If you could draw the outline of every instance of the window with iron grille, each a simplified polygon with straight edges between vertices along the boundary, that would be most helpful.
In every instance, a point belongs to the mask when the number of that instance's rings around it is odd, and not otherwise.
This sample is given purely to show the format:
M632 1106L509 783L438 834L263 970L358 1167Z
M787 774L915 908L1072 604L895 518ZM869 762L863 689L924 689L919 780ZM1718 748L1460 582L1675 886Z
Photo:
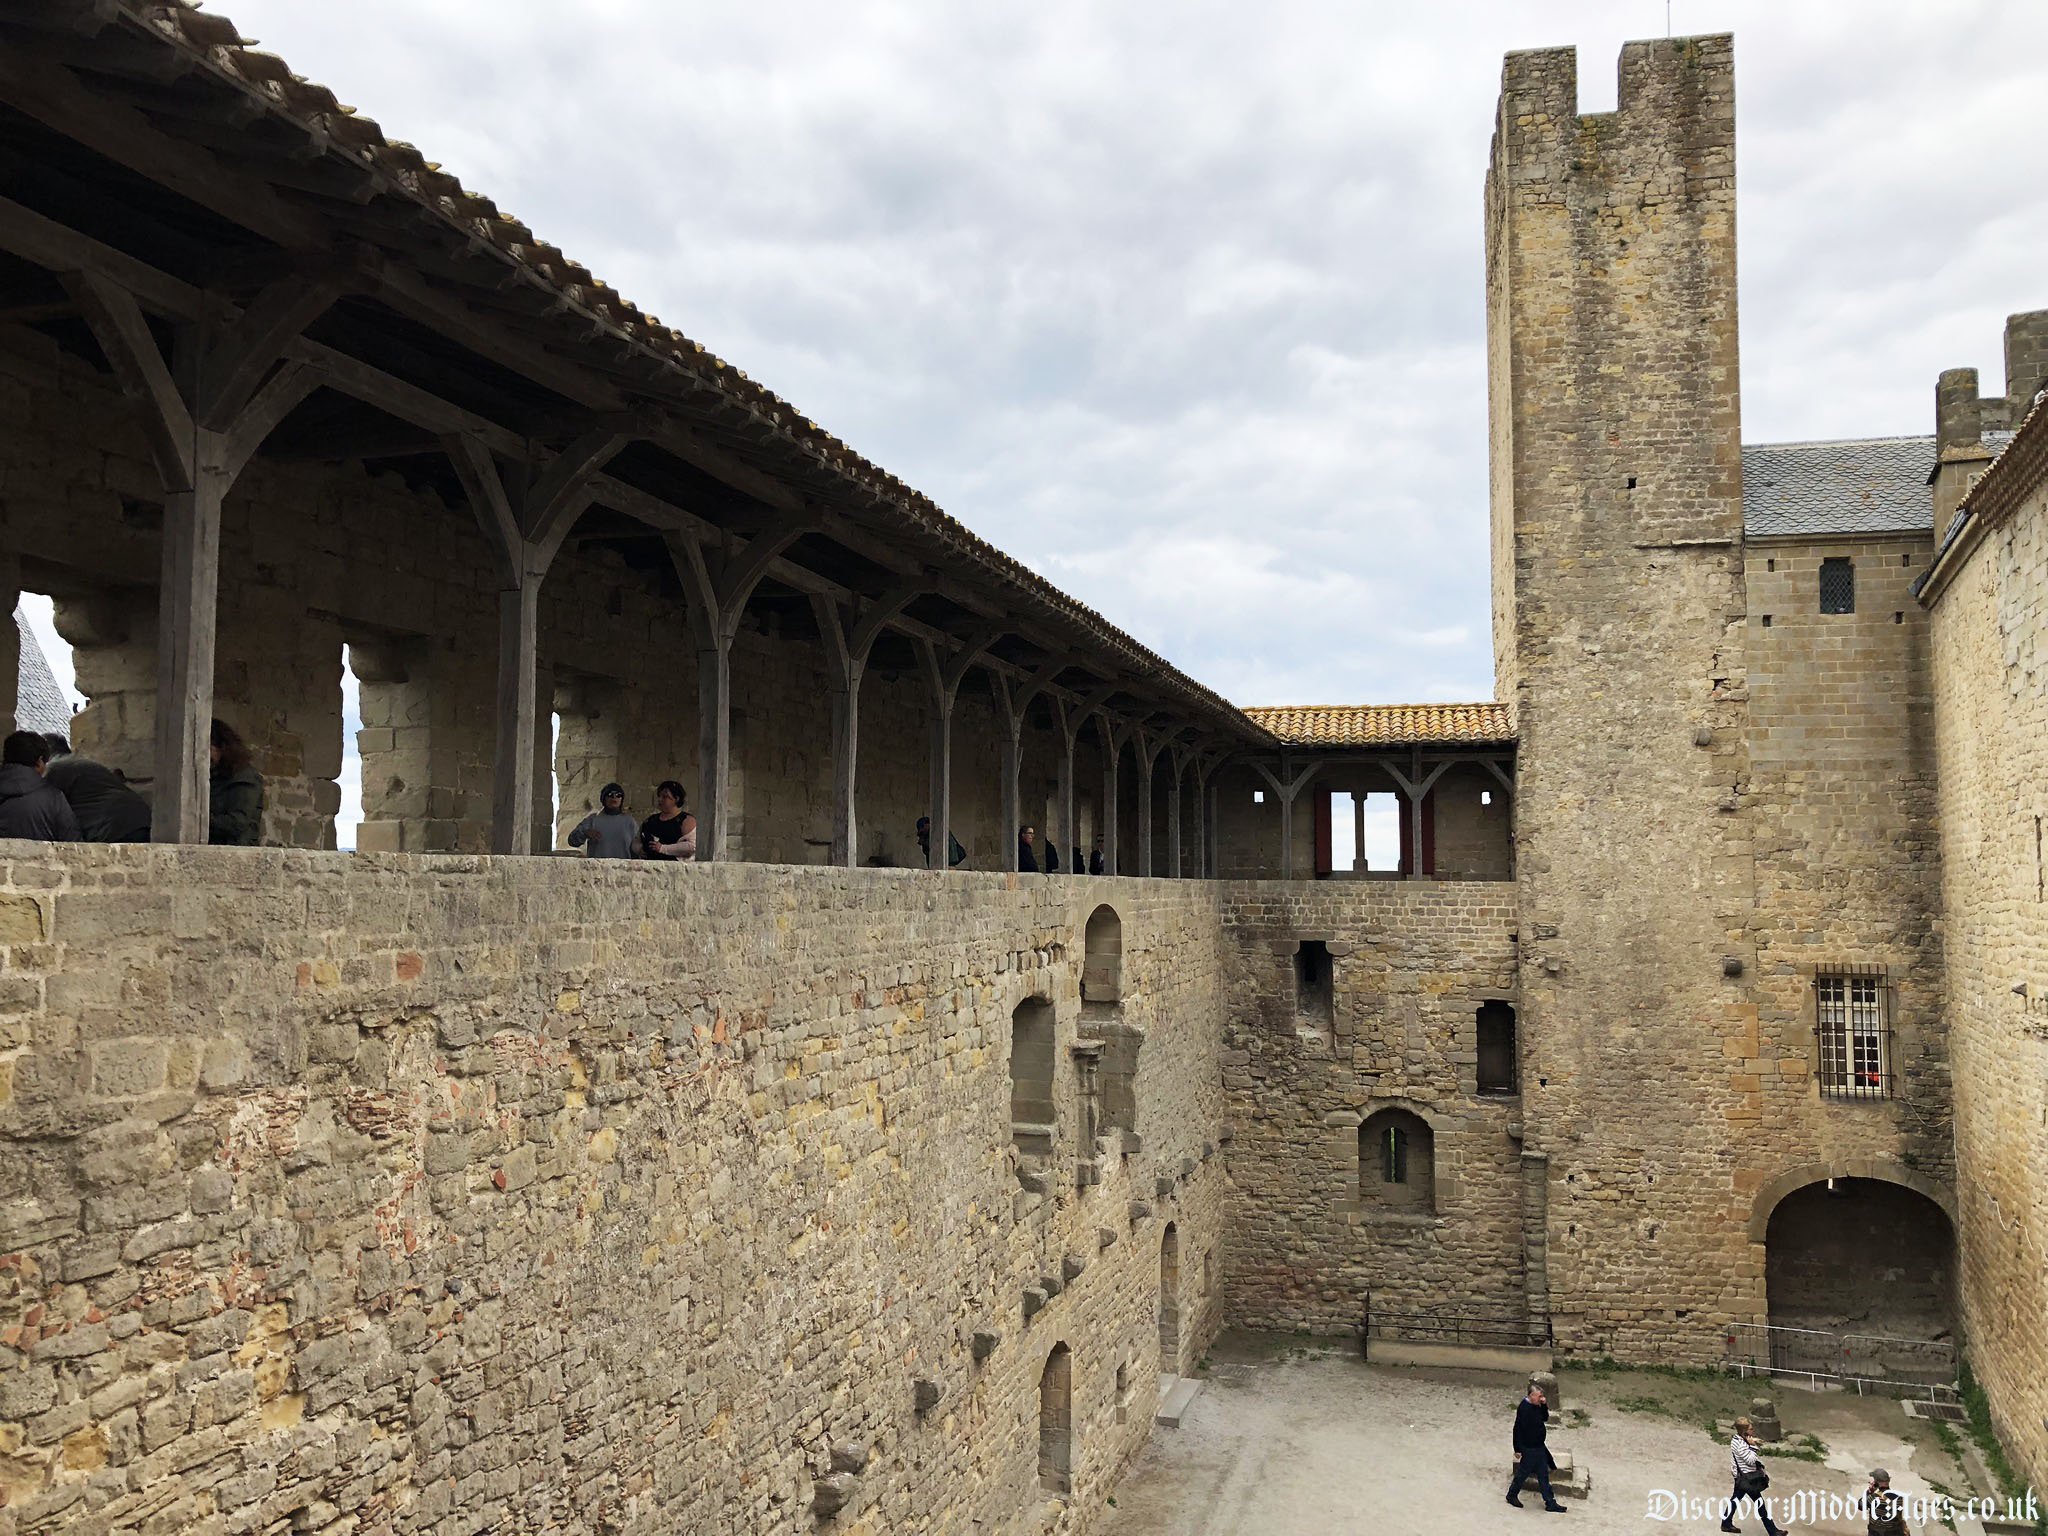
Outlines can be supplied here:
M1889 1098L1893 1092L1892 1045L1886 979L1883 967L1856 967L1819 975L1815 980L1819 1086L1824 1097L1864 1099Z
M1819 582L1820 610L1823 614L1852 614L1855 610L1854 563L1848 558L1827 558L1820 563Z

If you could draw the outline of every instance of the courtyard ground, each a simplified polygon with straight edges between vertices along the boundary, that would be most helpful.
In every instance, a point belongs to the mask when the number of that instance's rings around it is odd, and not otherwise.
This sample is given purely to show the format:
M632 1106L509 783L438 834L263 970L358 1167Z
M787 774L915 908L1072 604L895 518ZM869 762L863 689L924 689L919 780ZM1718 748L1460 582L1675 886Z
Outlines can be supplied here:
M1972 1481L1927 1424L1907 1418L1897 1403L1710 1375L1610 1369L1560 1371L1561 1413L1553 1413L1550 1442L1592 1472L1591 1497L1552 1517L1530 1489L1520 1511L1504 1505L1513 1408L1526 1382L1522 1376L1372 1365L1332 1342L1234 1333L1219 1340L1202 1375L1206 1383L1178 1430L1158 1428L1128 1474L1103 1527L1106 1536L1325 1536L1353 1532L1458 1536L1523 1528L1575 1534L1716 1531L1720 1513L1674 1511L1653 1519L1654 1492L1709 1501L1726 1496L1729 1480L1725 1437L1709 1438L1707 1423L1746 1411L1753 1396L1775 1396L1788 1438L1818 1437L1812 1460L1770 1458L1774 1496L1807 1488L1851 1497L1862 1492L1870 1467L1884 1465L1904 1494L1925 1496L1933 1483L1962 1496ZM1861 1536L1862 1520L1784 1520L1793 1530ZM1744 1532L1761 1533L1761 1522L1745 1512Z

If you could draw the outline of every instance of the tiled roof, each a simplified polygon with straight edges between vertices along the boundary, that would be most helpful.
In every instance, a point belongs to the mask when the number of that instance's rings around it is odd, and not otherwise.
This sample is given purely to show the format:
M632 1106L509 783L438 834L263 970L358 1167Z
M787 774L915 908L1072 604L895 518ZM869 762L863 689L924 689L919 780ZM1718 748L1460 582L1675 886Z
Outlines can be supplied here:
M1503 703L1249 707L1243 712L1289 745L1347 747L1512 742L1517 734L1511 706Z
M1742 448L1744 528L1749 536L1907 532L1932 532L1933 511L1928 475L1937 455L1933 436L1749 445Z
M19 634L20 649L13 729L69 734L70 710L34 635L18 610L13 618Z

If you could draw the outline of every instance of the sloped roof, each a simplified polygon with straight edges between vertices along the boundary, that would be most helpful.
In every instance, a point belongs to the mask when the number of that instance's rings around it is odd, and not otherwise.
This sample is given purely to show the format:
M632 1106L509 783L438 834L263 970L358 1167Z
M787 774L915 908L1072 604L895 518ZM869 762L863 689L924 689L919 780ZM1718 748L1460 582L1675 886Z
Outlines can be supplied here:
M18 610L12 618L21 640L13 728L48 733L69 733L70 713L68 704L33 633Z
M1927 473L1935 461L1936 443L1932 435L1819 442L1749 445L1742 448L1744 528L1749 536L1910 532L1932 532L1933 508Z
M1516 727L1511 706L1503 703L1472 703L1374 706L1334 705L1245 708L1245 714L1289 745L1360 747L1366 746L1507 743L1515 740Z

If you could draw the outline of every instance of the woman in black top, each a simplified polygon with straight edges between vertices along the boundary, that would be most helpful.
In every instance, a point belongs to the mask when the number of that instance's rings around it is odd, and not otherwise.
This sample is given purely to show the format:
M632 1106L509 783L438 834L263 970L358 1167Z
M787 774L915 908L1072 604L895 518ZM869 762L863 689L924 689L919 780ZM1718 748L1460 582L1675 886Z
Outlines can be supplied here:
M673 861L691 861L695 859L697 823L683 808L685 793L682 785L674 779L660 782L655 792L658 811L644 822L641 829L641 851L645 858Z

